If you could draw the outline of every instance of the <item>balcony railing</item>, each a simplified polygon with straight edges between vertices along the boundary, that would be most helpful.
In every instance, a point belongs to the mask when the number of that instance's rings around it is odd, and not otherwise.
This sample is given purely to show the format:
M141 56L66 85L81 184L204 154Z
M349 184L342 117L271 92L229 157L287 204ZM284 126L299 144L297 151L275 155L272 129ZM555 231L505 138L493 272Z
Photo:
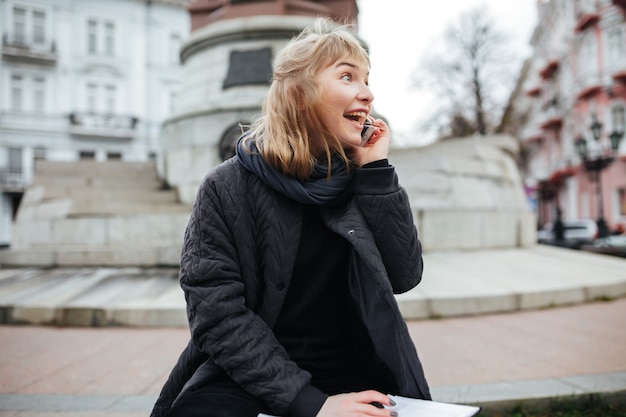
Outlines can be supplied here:
M563 123L563 115L561 110L557 107L551 106L544 110L541 115L540 124L540 128L544 130L553 130L560 129Z
M131 139L135 137L138 120L136 117L123 115L75 112L69 115L70 129L71 134L79 136L88 136L101 137L115 139Z
M602 82L600 76L599 71L595 70L591 70L582 73L578 80L577 85L577 89L576 98L579 100L585 100L590 98L602 91Z
M587 11L581 12L578 16L577 22L574 28L575 32L581 32L598 23L600 19L600 16L596 11Z
M550 79L555 74L559 67L559 61L556 59L552 59L547 61L545 65L541 68L539 73L540 77L544 80Z
M26 62L47 65L55 65L57 61L57 56L56 47L54 42L49 42L42 44L38 44L17 39L5 33L2 38L2 58L11 61Z
M24 174L21 170L17 170L13 169L0 167L0 191L7 192L23 192L26 187L26 179Z

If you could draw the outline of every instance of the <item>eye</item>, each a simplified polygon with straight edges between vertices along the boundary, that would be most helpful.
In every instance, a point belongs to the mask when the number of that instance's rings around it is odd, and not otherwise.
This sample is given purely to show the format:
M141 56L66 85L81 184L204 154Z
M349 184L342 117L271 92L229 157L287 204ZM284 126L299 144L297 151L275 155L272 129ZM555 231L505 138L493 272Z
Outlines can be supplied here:
M348 73L346 73L341 76L341 78L342 80L350 82L351 80L352 82L352 75Z

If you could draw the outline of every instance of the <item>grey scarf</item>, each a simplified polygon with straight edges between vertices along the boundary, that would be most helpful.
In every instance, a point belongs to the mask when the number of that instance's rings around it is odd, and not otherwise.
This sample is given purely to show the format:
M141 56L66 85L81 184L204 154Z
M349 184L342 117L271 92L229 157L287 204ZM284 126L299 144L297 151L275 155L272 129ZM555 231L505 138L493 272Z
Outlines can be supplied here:
M243 135L237 143L236 152L239 162L248 170L259 176L263 182L280 193L294 200L303 204L330 206L338 205L347 201L351 198L354 192L355 177L353 169L349 171L340 155L333 155L331 159L331 176L328 178L328 165L324 163L317 163L309 179L302 181L284 174L269 165L259 154L254 140L248 141L249 152L244 148L242 143Z

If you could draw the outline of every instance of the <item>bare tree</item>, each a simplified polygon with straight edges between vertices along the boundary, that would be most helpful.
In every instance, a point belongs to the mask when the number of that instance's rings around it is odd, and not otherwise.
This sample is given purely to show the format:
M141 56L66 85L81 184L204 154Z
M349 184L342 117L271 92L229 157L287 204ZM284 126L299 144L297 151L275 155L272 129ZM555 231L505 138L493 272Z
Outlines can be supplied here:
M495 24L488 14L486 8L480 7L461 14L457 22L450 25L445 32L443 47L429 53L421 59L419 67L413 75L414 86L429 91L436 96L436 102L432 107L433 111L422 124L422 128L436 132L439 139L477 134L484 135L490 133L498 123L513 81L511 70L512 59L506 48L507 38L496 30Z

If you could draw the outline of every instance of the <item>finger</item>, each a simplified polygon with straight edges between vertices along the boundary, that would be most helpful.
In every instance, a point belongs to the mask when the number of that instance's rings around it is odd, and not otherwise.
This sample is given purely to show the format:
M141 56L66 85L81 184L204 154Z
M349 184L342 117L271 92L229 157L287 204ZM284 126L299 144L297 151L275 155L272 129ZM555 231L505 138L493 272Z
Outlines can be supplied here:
M357 404L355 409L360 415L364 415L372 417L386 417L397 416L398 413L393 411L394 410L387 409L383 407L378 407L372 404Z
M376 119L372 121L372 124L381 129L386 129L388 128L387 125L383 119Z
M392 406L391 399L387 395L377 391L373 390L366 390L368 391L363 391L356 393L356 399L358 402L367 403L367 404L375 402L388 406Z

